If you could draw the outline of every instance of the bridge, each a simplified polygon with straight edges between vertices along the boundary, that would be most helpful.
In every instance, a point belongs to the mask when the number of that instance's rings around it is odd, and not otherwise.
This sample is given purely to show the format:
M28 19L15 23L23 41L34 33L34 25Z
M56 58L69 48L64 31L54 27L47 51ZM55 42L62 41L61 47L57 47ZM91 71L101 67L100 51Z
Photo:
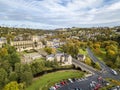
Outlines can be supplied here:
M79 68L83 71L89 72L93 74L99 74L97 75L102 74L97 70L95 69L90 66L83 63L73 58L72 60L72 64L76 67L74 68Z

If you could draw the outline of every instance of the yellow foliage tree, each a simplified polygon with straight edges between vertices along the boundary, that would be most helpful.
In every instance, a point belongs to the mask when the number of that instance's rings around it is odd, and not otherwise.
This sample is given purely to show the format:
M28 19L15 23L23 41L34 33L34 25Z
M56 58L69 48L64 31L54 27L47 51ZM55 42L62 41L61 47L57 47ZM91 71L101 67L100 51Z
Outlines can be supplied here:
M108 55L113 56L116 54L113 50L108 50Z
M8 52L6 48L2 48L0 51L0 56L3 56L1 57L8 55Z
M15 81L8 83L4 88L3 90L19 90L19 84Z
M99 43L97 43L95 44L94 45L95 50L96 48L100 48L100 44Z
M99 63L97 61L95 64L95 68L100 70L101 68Z
M91 65L92 62L90 58L87 57L85 60L85 63L89 65Z

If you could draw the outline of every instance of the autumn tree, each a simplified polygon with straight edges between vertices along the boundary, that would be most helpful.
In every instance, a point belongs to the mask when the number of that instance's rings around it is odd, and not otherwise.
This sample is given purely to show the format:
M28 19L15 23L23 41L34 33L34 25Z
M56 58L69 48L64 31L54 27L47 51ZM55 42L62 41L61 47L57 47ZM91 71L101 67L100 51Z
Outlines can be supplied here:
M95 68L100 70L101 68L99 63L97 61L95 64Z
M55 54L56 52L57 51L53 48L49 47L45 47L44 50L49 54Z
M91 65L92 62L90 58L86 57L85 62L86 64Z
M14 82L11 82L6 85L5 86L3 90L21 90L19 89L19 85L16 81L12 81Z
M75 57L74 58L78 55L79 51L79 44L74 43L76 42L73 43L72 41L68 41L66 44L61 47L63 51L64 52L69 54L73 56L71 57Z
M108 58L114 60L116 57L116 52L110 49L109 49L106 54Z
M97 43L95 44L94 45L95 50L96 48L100 48L100 44L99 43Z

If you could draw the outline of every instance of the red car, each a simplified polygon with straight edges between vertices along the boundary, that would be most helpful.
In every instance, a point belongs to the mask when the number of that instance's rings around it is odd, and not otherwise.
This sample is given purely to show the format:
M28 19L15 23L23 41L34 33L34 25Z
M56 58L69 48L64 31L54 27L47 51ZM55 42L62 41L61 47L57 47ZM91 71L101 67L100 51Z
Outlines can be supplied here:
M59 83L62 85L65 85L65 82L63 81Z
M98 83L94 89L95 90L100 90L98 89L102 86L99 84Z

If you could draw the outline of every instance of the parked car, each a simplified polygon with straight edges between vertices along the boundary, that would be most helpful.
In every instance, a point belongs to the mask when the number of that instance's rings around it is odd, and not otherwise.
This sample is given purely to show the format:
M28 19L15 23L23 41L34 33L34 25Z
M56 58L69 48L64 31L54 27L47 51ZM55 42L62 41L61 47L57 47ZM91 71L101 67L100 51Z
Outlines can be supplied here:
M97 84L95 88L93 89L95 90L99 90L99 89L101 86L101 84Z
M65 82L63 81L60 82L61 85L65 85Z
M57 89L61 87L61 85L57 83L53 86Z
M68 81L71 83L73 83L72 79L69 78Z
M53 86L52 86L48 89L51 90L55 90L57 89Z

